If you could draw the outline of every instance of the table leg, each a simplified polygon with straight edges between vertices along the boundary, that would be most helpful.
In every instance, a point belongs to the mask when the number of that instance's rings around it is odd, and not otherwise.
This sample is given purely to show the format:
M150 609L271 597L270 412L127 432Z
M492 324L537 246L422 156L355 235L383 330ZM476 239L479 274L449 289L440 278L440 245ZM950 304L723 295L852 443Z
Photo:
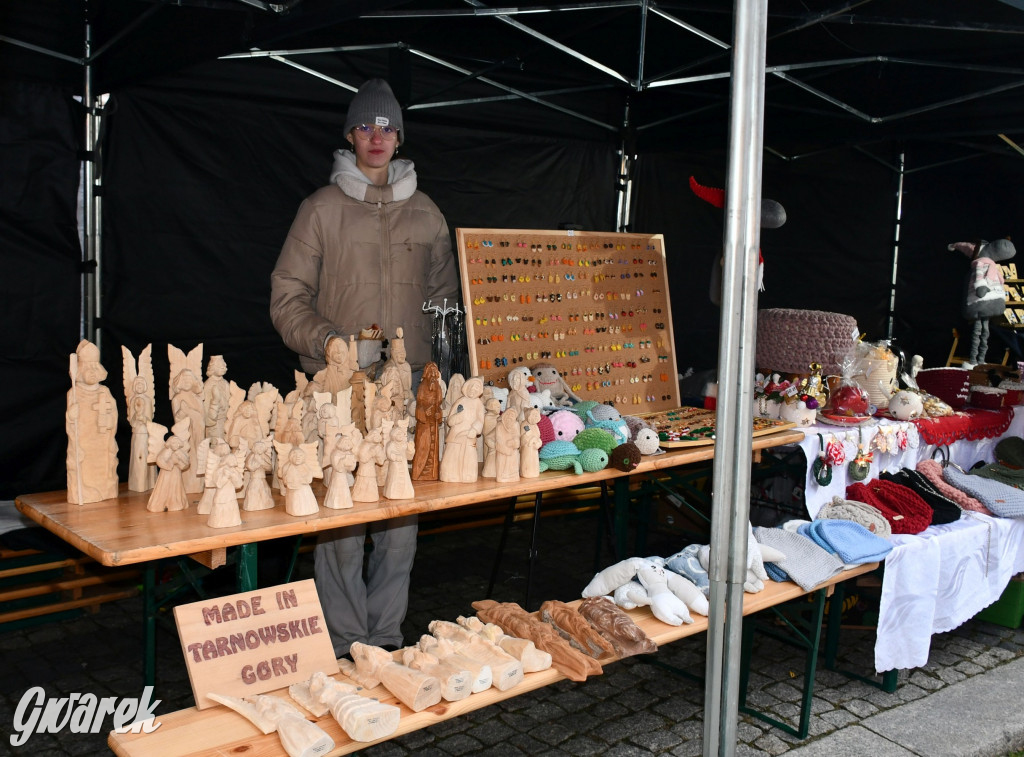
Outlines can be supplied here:
M629 554L628 549L629 489L629 477L619 477L614 480L614 536L615 552L617 556Z
M535 498L535 504L528 564L524 609L530 611L530 598L532 586L532 579L534 564L538 555L537 544L539 524L541 515L542 492L537 491Z
M143 686L155 686L155 645L157 604L155 596L155 582L156 562L147 562L143 569L143 602L144 606L143 631L144 635L143 642L144 649L143 672Z
M238 545L236 554L237 588L238 592L246 592L255 590L257 586L257 543Z

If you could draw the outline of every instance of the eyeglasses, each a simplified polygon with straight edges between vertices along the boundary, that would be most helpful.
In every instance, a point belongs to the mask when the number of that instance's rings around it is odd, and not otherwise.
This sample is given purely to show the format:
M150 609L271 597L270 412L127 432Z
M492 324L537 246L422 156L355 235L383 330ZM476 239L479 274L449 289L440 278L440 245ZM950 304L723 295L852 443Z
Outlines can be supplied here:
M353 131L360 139L368 141L376 134L384 141L392 141L396 139L398 135L398 129L391 126L379 126L367 124L360 124L353 127Z

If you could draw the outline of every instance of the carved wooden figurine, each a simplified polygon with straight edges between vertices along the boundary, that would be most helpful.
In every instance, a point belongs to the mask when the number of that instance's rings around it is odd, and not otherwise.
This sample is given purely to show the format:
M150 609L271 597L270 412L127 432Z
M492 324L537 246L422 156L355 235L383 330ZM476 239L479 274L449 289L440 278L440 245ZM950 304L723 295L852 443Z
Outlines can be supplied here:
M540 430L538 425L541 414L539 408L530 407L525 410L525 419L521 426L520 447L520 477L525 478L536 478L540 476L539 463L539 451L542 445Z
M187 419L190 425L189 455L190 464L183 474L186 494L198 494L203 491L202 472L199 467L198 458L198 445L205 436L205 413L202 400L203 387L201 378L202 343L186 354L172 345L168 345L168 355L170 366L170 395L172 411L175 422Z
M477 634L489 642L497 646L521 662L523 666L524 673L536 672L550 668L552 663L552 659L550 654L536 648L535 644L530 640L508 635L498 626L492 623L485 623L475 616L458 616L457 621L460 625Z
M520 480L520 454L521 438L517 410L510 408L502 413L495 433L496 445L496 483L512 483Z
M128 479L128 490L138 492L148 491L154 487L158 472L156 465L148 463L148 423L153 421L155 405L155 387L152 363L152 344L145 347L140 353L137 366L132 352L126 347L122 346L123 367L123 383L126 400L127 418L132 430Z
M482 401L483 383L481 378L474 377L467 380L462 388L462 396L451 408L446 418L447 431L446 438L446 445L440 468L440 481L457 482L473 483L478 479L477 440L483 428L484 410Z
M106 371L100 363L98 348L87 340L82 340L70 358L70 371L72 386L67 395L66 428L68 437L67 458L67 494L69 503L82 504L116 498L118 493L116 428L117 424L117 409L110 391L100 383L106 378Z
M415 452L413 443L408 437L408 419L404 419L395 423L391 430L386 444L385 451L387 462L387 471L383 491L383 496L388 499L411 499L415 497L415 493L410 476L408 464L413 458Z
M207 377L203 387L203 401L205 413L205 438L226 439L225 432L226 423L229 416L229 411L231 392L228 382L224 377L227 371L227 365L222 355L214 355L209 358L206 373Z
M209 692L209 698L235 711L250 721L265 734L277 732L281 741L282 746L289 757L314 757L325 754L335 747L333 739L318 726L307 720L300 710L283 698L271 695L256 695L243 699Z
M355 442L353 438L339 432L332 447L330 462L332 470L332 476L323 503L324 507L330 509L345 509L353 506L350 483L348 474L356 469L357 461L354 449Z
M255 511L273 508L275 503L266 476L267 471L271 470L273 462L272 449L272 437L268 436L254 442L245 460L246 471L249 476L248 481L244 483L243 501L242 510L247 511ZM242 443L247 444L243 438Z
M423 634L416 645L420 650L437 658L442 665L458 668L469 672L471 679L471 687L472 693L479 693L491 688L494 678L490 666L486 663L460 654L450 640L440 639L428 634Z
M171 430L171 436L165 441L166 427L152 422L148 423L148 450L147 461L155 464L159 470L158 477L148 500L147 509L151 512L175 511L187 509L188 499L184 487L183 472L191 463L188 453L189 439L191 424L185 419L175 424Z
M215 495L207 525L213 528L221 528L237 526L242 524L236 491L243 484L243 473L248 450L246 442L236 451L232 450L223 440L211 446L206 466L206 479L214 481Z
M320 508L310 485L313 479L322 477L322 471L316 459L316 442L298 445L288 445L274 440L280 462L279 467L279 475L285 495L285 509L288 514L294 516L307 516L316 514Z
M375 699L359 696L357 687L336 681L322 672L317 671L308 681L289 685L289 694L299 705L308 710L316 717L321 717L329 711L352 741L368 742L387 737L394 733L399 725L401 712L398 707L382 703Z
M473 677L469 671L461 669L457 666L442 662L437 657L414 646L402 649L402 663L409 667L421 671L438 679L441 684L442 698L446 701L459 701L469 696L472 692Z
M508 375L509 391L507 406L517 411L519 420L523 420L527 408L531 407L530 394L528 389L532 376L527 369L517 369L512 370Z
M376 466L384 462L385 456L382 440L382 433L379 427L369 432L356 447L356 454L358 465L355 476L355 483L351 492L353 502L375 502L379 500Z
M484 401L484 418L481 439L483 450L482 468L479 476L487 478L494 478L496 474L496 430L498 423L498 418L501 412L500 401L492 397Z
M446 439L448 430L446 421L452 407L462 398L462 390L465 383L464 375L457 373L451 375L446 387L443 388L442 415L443 421L439 427L439 456L443 460Z
M439 427L444 417L442 412L443 388L438 367L434 362L426 363L417 393L415 417L417 421L415 431L415 452L412 464L411 478L415 481L429 481L438 480L440 460L439 447Z
M354 664L343 659L339 661L339 665L346 674L354 667L360 674L377 679L400 701L416 713L441 702L441 685L437 678L395 662L391 654L384 649L354 641L350 649Z
M408 414L416 399L412 391L412 374L411 367L407 360L407 354L404 339L404 333L402 327L397 327L395 336L390 342L390 355L383 365L381 370L382 384L386 382L382 378L387 375L390 382L391 368L398 377L399 385L399 392L392 396L396 404L402 408L404 414Z
M350 387L353 374L357 366L351 355L348 344L342 337L333 337L328 340L325 351L326 367L315 374L312 381L317 385L316 391L329 393L333 395Z
M519 660L460 625L449 621L435 620L427 624L431 634L436 638L451 641L459 654L489 665L492 671L493 681L492 685L500 691L508 690L522 682L524 674L523 665Z

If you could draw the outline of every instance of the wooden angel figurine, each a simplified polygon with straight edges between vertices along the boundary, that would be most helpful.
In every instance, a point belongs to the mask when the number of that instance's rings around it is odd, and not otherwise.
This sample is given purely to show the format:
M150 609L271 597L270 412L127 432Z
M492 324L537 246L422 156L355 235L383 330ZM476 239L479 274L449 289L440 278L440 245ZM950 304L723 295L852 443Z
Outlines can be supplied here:
M445 451L441 460L440 473L440 481L472 483L477 480L479 471L477 456L477 440L483 428L484 410L481 398L483 390L483 380L479 377L474 377L465 381L462 390L462 397L451 408L446 418L447 431Z
M330 466L333 472L323 503L324 507L330 509L345 509L353 506L349 473L355 470L357 463L355 452L355 439L342 433L337 433L330 454Z
M451 375L446 387L443 388L442 414L445 421L439 426L439 437L440 439L439 450L440 457L443 458L445 444L447 433L447 425L446 420L453 406L458 403L462 396L462 390L465 383L464 375L457 373Z
M331 460L329 447L340 430L342 422L338 415L338 408L333 402L333 396L325 392L315 392L313 396L317 407L318 458L324 471L323 481L325 486L329 488L331 481Z
M141 352L138 359L138 367L132 352L126 347L122 346L123 367L123 384L126 398L127 418L132 430L128 478L128 490L138 492L143 492L152 489L157 477L158 469L155 465L147 463L148 453L148 423L153 421L155 405L155 387L151 353L153 345L149 344Z
M316 514L320 508L310 485L314 478L322 478L322 472L316 458L316 443L306 443L299 445L289 445L275 440L274 444L281 462L279 476L284 491L286 512L293 516L307 516Z
M198 443L205 438L205 412L202 399L203 386L201 378L202 343L186 354L172 345L168 345L168 355L170 366L170 395L172 411L175 422L187 419L190 425L189 450L190 465L184 472L185 491L189 494L200 494L203 489L202 474L198 462Z
M248 481L244 483L242 510L251 511L270 509L274 507L274 499L265 474L271 469L273 463L272 448L272 437L270 435L254 442L245 459L245 467L248 474Z
M443 388L438 367L435 363L429 362L424 368L417 394L415 416L417 421L415 431L415 452L412 464L411 478L415 481L426 481L439 480L439 427L444 417L442 412Z
M379 500L379 495L377 483L377 466L385 461L382 432L379 427L368 432L356 447L357 467L355 477L355 483L351 492L352 500L356 502L375 502Z
M248 450L245 444L236 451L232 450L224 440L218 440L211 446L207 455L205 479L213 482L215 493L207 524L213 528L222 528L242 525L236 491L243 484L243 473Z
M525 421L521 424L520 447L520 477L525 478L536 478L540 476L539 463L539 451L542 445L540 430L538 425L541 414L539 408L530 407L525 410Z
M147 461L155 464L159 471L158 476L148 501L147 510L151 512L177 511L187 509L188 501L184 486L183 472L191 463L188 453L189 439L191 428L189 421L185 419L175 424L171 430L171 436L164 442L167 427L152 422L148 423L148 452Z
M495 434L496 471L495 478L497 483L508 483L520 481L520 454L521 438L517 411L513 407L502 412Z
M289 757L316 757L330 752L335 746L333 739L317 725L307 720L301 711L284 698L265 694L251 696L244 699L210 692L209 698L235 711L250 721L266 735L277 731L282 746Z
M507 406L516 410L520 420L524 419L526 408L531 407L530 394L528 390L529 384L532 380L532 374L527 367L517 367L508 373L509 392Z
M110 391L100 383L106 378L107 372L100 363L99 349L87 340L82 340L70 358L70 371L72 386L67 395L66 428L68 437L67 458L67 495L69 503L82 504L116 498L118 494L116 427L117 429L117 409Z
M482 432L483 456L483 463L480 475L487 478L494 478L496 473L496 465L495 434L501 409L500 402L497 398L492 397L484 402L484 418Z
M383 496L388 499L411 499L416 497L410 476L408 464L413 458L415 453L414 444L408 437L408 418L395 423L391 429L385 449L385 453L387 460L387 472L383 490Z

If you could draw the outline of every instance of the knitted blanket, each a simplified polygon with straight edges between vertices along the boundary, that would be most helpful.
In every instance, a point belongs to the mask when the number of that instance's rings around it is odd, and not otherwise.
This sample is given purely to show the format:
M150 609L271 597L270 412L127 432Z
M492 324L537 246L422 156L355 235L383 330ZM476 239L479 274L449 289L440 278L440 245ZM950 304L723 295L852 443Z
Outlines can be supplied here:
M806 591L811 591L820 584L843 570L845 565L838 556L830 553L807 537L779 528L755 527L753 533L758 543L774 548L786 555L785 559L778 563L765 562L765 569L769 576L778 581L778 575L785 575Z

